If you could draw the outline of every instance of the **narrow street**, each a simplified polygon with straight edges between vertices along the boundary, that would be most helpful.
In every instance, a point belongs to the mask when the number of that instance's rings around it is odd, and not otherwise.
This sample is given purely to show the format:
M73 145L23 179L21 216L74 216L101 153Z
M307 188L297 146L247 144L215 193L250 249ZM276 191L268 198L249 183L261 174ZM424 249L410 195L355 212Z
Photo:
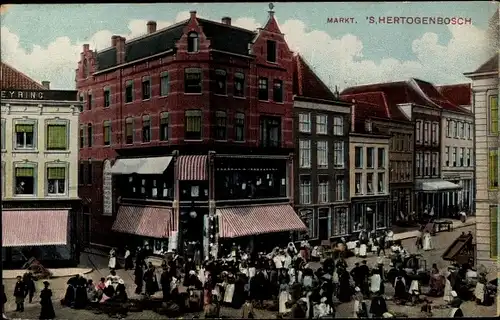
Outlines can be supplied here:
M60 301L64 296L68 278L58 278L50 280L52 289L54 295L53 299L58 319L108 319L108 315L96 314L87 310L76 310L60 307ZM464 232L474 231L474 226L459 228L451 232L443 232L433 237L434 250L421 253L423 257L427 262L427 268L431 267L432 263L436 263L440 269L448 266L449 262L442 260L441 256L445 250L457 236ZM6 307L7 315L11 318L38 318L40 309L38 294L32 304L26 304L26 309L24 313L16 313L14 299L12 292L15 283L15 279L3 279L6 287L8 300ZM98 282L100 278L108 275L107 258L99 256L88 256L84 254L81 262L88 266L89 262L84 260L87 259L100 268L85 276ZM491 317L496 315L496 306L489 307L479 306L472 302L464 302L463 309L465 316L473 316L478 315ZM406 314L410 317L421 317L420 307L397 306L391 300L387 301L389 310ZM137 297L134 292L133 276L132 271L118 270L118 275L123 278L126 284L128 293L131 298ZM126 319L168 319L151 311L145 311L140 313L130 313ZM442 298L433 299L433 317L447 317L449 309L436 309L444 303ZM338 305L336 317L352 317L353 302ZM240 311L229 308L223 308L221 312L224 317L240 317ZM403 245L410 253L416 253L415 239L408 239L403 241ZM275 318L275 314L262 310L257 310L257 318ZM369 267L377 263L377 255L369 255L367 259ZM386 283L386 293L389 298L393 295L393 287ZM349 258L347 262L351 268L355 262L362 260L358 258ZM41 280L37 284L37 289L41 288ZM386 269L390 259L385 259Z

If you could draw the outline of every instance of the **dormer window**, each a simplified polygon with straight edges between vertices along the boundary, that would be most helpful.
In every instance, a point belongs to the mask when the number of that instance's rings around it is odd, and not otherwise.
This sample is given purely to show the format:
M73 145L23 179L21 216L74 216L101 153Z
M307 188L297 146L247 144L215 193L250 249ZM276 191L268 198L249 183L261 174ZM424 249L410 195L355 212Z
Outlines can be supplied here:
M372 132L372 122L368 120L366 121L365 122L365 128L366 132Z
M270 62L276 62L277 50L276 46L276 42L271 40L267 40L267 61Z
M188 34L188 52L190 53L194 53L199 51L199 37L197 33L193 32L192 32Z

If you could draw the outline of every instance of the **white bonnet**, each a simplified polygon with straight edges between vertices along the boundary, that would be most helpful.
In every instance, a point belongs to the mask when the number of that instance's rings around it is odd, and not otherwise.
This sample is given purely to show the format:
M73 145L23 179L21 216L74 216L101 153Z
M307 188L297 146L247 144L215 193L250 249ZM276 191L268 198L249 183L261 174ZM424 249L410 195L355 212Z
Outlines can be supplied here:
M451 291L451 296L453 297L457 297L458 296L456 292L457 291Z
M355 287L355 290L356 292L360 292L361 291L359 287Z

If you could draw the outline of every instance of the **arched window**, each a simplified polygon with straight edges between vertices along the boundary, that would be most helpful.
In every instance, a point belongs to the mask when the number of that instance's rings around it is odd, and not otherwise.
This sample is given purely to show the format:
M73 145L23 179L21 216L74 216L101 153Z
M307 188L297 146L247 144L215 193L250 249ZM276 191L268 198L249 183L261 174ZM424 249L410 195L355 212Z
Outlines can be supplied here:
M192 53L200 51L199 50L199 37L197 33L193 32L192 32L188 34L188 52Z
M83 62L83 72L84 78L87 78L89 75L89 68L87 59L86 58Z

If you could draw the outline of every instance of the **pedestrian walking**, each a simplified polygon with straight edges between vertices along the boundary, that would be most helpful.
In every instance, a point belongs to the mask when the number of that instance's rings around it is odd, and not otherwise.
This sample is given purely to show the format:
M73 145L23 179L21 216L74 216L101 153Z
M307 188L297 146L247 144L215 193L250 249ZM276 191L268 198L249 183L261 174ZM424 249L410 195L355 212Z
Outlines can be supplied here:
M40 297L41 310L39 319L54 319L55 317L55 313L54 308L52 302L52 292L50 288L49 290L50 283L47 281L43 281L44 289L41 290Z
M31 303L32 303L36 289L35 282L33 278L33 276L31 272L29 272L24 275L23 280L26 286L26 290L25 297L28 297L28 302Z
M134 275L135 276L134 281L136 285L135 293L138 294L142 294L144 272L141 264L136 264L135 268Z
M17 281L15 285L14 291L14 295L16 302L16 311L21 312L25 311L24 310L24 303L26 295L26 286L24 282L23 283L22 278L21 276L17 276Z
M386 256L385 247L386 249L386 240L385 242L386 237L386 233L384 230L384 232L378 239L378 245L377 252L377 256L380 256L380 252L383 252L384 256Z
M124 266L125 270L130 270L134 269L133 263L133 259L130 251L128 247L129 246L125 246L125 257L124 255L125 260L125 264Z
M116 269L116 252L115 248L112 248L109 253L109 261L108 266L110 270Z

